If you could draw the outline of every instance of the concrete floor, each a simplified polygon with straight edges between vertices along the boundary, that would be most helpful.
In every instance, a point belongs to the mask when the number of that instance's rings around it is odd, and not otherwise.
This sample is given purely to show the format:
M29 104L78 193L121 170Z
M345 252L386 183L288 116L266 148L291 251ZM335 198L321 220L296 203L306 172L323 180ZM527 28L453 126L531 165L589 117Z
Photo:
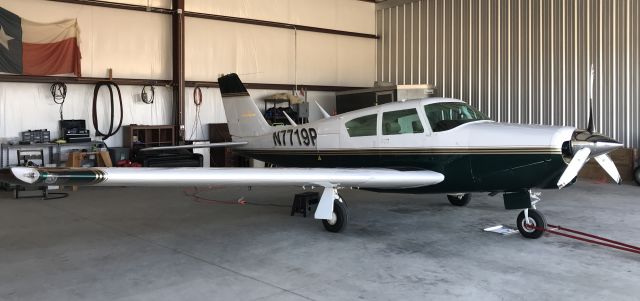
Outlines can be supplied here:
M499 224L515 225L516 211L502 210L502 198L476 194L468 208L451 207L443 195L403 195L350 191L341 192L350 206L352 219L346 233L338 234L325 232L320 223L310 218L290 217L288 207L295 191L287 188L228 188L202 192L203 196L234 200L241 196L255 204L278 204L284 206L231 205L194 201L178 188L143 189L139 188L84 188L67 198L58 200L13 199L11 193L0 191L0 300L393 300L431 300L454 299L494 300L636 300L640 294L640 256L555 236L547 236L537 240L524 239L519 234L507 236L483 232L481 228ZM583 182L564 190L545 192L540 207L550 222L638 245L640 241L640 187L596 184Z

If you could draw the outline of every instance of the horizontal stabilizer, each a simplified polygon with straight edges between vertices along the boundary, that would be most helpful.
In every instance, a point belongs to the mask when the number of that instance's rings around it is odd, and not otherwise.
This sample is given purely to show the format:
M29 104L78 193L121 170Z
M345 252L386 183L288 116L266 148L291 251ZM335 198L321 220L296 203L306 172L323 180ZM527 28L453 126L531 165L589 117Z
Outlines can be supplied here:
M224 142L220 143L213 143L185 145L174 146L152 147L144 148L139 151L151 151L166 150L185 149L208 148L218 148L229 147L240 146L248 144L248 142Z

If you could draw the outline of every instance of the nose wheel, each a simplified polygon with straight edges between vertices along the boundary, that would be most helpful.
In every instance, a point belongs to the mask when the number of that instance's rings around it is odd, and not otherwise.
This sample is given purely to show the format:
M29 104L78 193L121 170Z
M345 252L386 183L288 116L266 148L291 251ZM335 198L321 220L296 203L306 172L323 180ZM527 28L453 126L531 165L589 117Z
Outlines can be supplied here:
M327 231L336 233L344 231L348 223L349 218L349 214L348 209L345 202L340 198L336 198L334 202L332 217L331 219L326 219L322 220L322 224Z
M518 215L517 220L517 226L519 231L521 235L527 238L536 239L542 236L547 226L546 220L543 214L535 209L525 209Z

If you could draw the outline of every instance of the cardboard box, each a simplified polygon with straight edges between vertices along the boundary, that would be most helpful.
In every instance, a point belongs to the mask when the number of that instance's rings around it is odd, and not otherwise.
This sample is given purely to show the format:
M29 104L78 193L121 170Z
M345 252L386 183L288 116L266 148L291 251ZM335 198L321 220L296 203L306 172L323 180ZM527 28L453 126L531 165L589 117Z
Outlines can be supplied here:
M638 150L625 148L614 151L608 154L614 162L621 176L623 183L634 184L634 170L637 165L638 157ZM578 179L583 179L607 182L613 182L611 179L595 160L593 159L587 162L578 175Z

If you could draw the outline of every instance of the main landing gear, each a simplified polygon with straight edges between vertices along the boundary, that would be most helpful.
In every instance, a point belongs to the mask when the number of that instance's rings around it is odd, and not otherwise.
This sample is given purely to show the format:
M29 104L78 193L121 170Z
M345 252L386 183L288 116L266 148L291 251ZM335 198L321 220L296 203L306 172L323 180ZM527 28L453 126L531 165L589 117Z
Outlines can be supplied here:
M338 196L334 201L333 211L332 218L328 219L322 220L322 224L327 231L336 233L344 231L348 223L349 219L349 212L345 202L342 198Z
M467 206L471 199L471 193L460 193L458 194L451 194L447 195L447 197L450 203L455 206Z

